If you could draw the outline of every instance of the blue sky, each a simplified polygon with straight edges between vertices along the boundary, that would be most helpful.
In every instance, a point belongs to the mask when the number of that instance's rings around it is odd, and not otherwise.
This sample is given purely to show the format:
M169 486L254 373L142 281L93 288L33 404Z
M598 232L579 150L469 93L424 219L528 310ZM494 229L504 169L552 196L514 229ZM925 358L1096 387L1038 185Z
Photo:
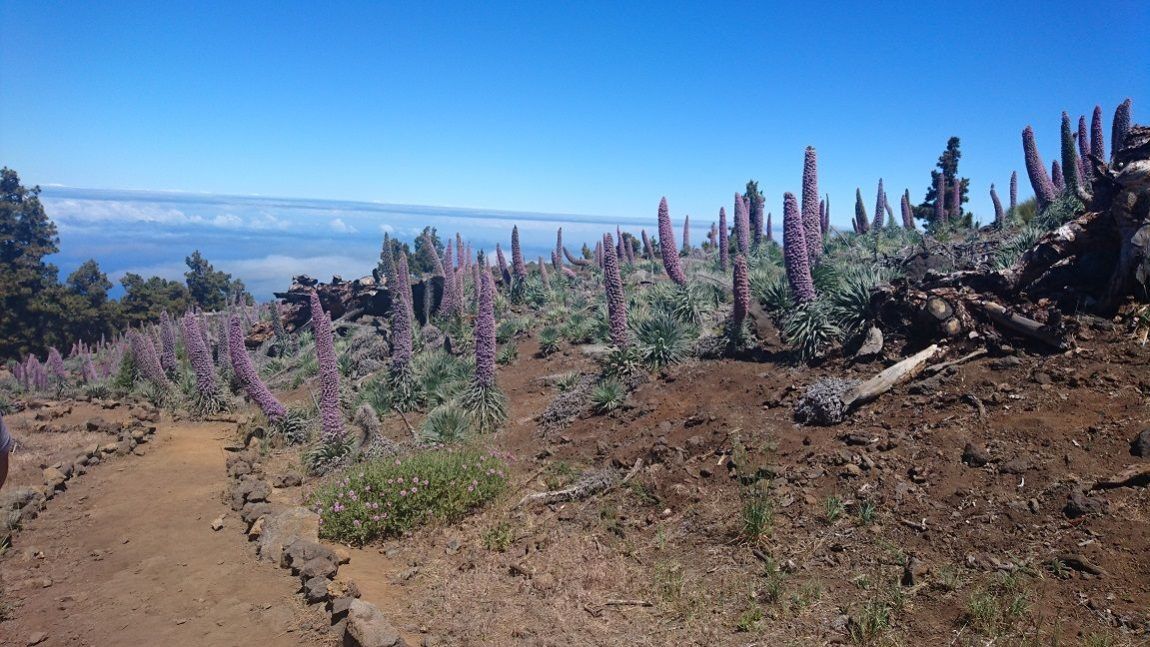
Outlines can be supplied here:
M1099 102L1108 115L1123 98L1133 97L1135 122L1150 109L1150 2L1083 2L848 3L570 3L548 2L482 3L140 3L0 2L0 162L18 170L27 183L117 190L130 189L360 201L653 220L660 196L667 196L674 214L708 224L748 178L757 178L777 216L784 191L798 192L804 146L818 148L821 189L831 196L833 221L846 226L857 186L872 210L875 184L882 177L892 198L907 187L917 202L929 183L929 171L951 134L963 138L962 175L972 178L974 213L989 216L991 181L1004 188L1013 169L1022 172L1020 130L1032 123L1048 163L1057 156L1059 113L1086 114ZM292 252L298 257L334 254L317 239ZM188 250L172 249L169 260L181 260Z

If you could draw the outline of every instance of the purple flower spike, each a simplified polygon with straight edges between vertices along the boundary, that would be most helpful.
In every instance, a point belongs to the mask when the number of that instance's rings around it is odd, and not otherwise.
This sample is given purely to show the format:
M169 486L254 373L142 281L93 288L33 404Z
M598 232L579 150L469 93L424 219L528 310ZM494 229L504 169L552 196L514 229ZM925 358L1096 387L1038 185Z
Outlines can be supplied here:
M174 327L167 311L163 311L161 315L160 331L161 333L161 352L160 359L162 368L169 374L173 374L178 368L178 360L176 354L176 340Z
M872 227L876 234L882 229L885 215L885 193L883 185L883 180L880 178L877 191L876 204L874 219Z
M1101 105L1096 105L1092 113L1091 128L1090 153L1100 162L1106 162L1105 148L1103 132L1103 115Z
M825 239L829 230L829 215L827 211L826 199L820 200L819 211L820 234Z
M720 270L726 271L729 260L729 244L727 218L725 208L721 207L719 214L718 237L719 259Z
M1026 126L1022 132L1022 138L1026 168L1040 209L1054 201L1057 196L1054 185L1048 175L1041 157L1038 151L1032 127Z
M822 255L822 239L819 222L819 194L816 150L812 147L808 146L805 150L802 180L802 191L801 216L805 231L805 239L810 267L816 265Z
M456 253L455 266L460 269L463 269L466 265L464 244L460 233L457 231L455 238L456 247L455 248Z
M687 285L687 280L680 264L679 255L674 245L675 238L666 199L664 196L659 204L658 213L659 241L664 267L671 280L680 285Z
M203 336L196 317L190 312L183 317L184 338L189 360L196 378L197 391L202 394L208 395L217 393L218 385L215 370L210 353L203 340Z
M413 318L412 291L408 285L406 288L397 290L392 303L390 315L391 321L391 369L393 373L398 374L406 371L411 361L413 353L413 340L412 336ZM401 251L397 258L398 274L402 279L408 274L408 264L406 254Z
M990 189L990 195L993 204L995 216L995 224L1000 227L1004 225L1005 217L1001 202L995 188L995 186L992 182Z
M616 250L609 234L604 234L603 238L604 258L604 281L608 311L608 315L611 339L613 345L618 348L623 349L627 347L627 315L625 298Z
M1061 194L1066 188L1064 177L1060 163L1057 161L1052 162L1051 175L1053 187L1056 193L1057 194Z
M442 276L444 275L444 266L430 232L424 235L424 245L428 250L432 260L435 274Z
M495 290L493 281L489 272L483 272L481 278L479 305L474 332L476 360L475 380L478 385L485 388L495 387L496 365L496 344L494 306L493 295Z
M684 254L689 254L691 249L690 226L689 215L685 215L684 218L682 239L683 237L683 250Z
M854 223L855 233L864 234L868 232L870 227L870 223L861 194L861 189L856 187L856 198Z
M340 410L339 395L339 370L334 345L334 340L330 317L324 312L316 290L312 290L310 296L311 317L318 363L321 389L319 408L321 413L323 439L328 441L343 438L344 434L343 416ZM446 254L447 263L451 263L451 254Z
M935 219L937 223L944 223L948 220L945 207L946 181L944 174L941 172L936 172L936 191L935 214Z
M496 243L496 255L498 267L503 281L505 285L509 285L511 281L511 276L505 256L499 243Z
M562 226L557 229L555 254L553 258L558 259L558 265L556 265L556 269L562 266L562 256L564 247L563 245Z
M772 212L768 212L766 218L766 239L771 242L775 241L774 240L773 233ZM828 219L829 217L829 208L828 210Z
M784 194L784 214L783 233L784 255L787 276L792 291L800 304L809 302L815 299L815 292L810 271L809 258L805 247L806 237L806 230L795 196L789 192Z
M903 225L904 228L908 230L914 230L915 228L913 213L910 201L909 190L906 190L900 200L900 208Z
M750 296L749 280L746 260L743 255L737 254L734 261L733 280L734 306L733 311L733 319L736 331L740 328L744 321L749 310Z
M144 377L158 386L165 388L169 387L169 382L163 370L151 339L146 335L138 331L132 331L129 336L133 356L140 371ZM242 335L239 340L242 346Z
M1079 177L1083 183L1088 183L1092 175L1090 171L1089 158L1089 133L1085 116L1080 116L1078 122L1077 130L1078 162Z
M738 252L745 255L749 254L750 247L749 232L749 215L746 202L740 194L735 193L735 228L737 247Z
M517 226L513 226L511 242L512 260L512 268L514 277L518 282L526 279L527 273L521 246L518 228Z
M1079 160L1075 150L1073 129L1069 115L1063 111L1062 116L1060 136L1063 184L1073 194L1080 183L1079 168Z
M55 379L62 381L66 379L67 373L62 355L55 347L51 347L48 354L47 365L50 376Z
M439 310L442 315L446 317L450 317L458 311L460 302L460 288L457 282L457 277L453 263L452 242L448 241L444 256L444 268L445 272L443 294Z
M540 274L541 282L544 288L549 290L551 286L548 270L543 257L539 256L537 262Z
M1114 159L1119 151L1123 148L1127 134L1131 127L1131 108L1132 100L1128 98L1117 107L1113 118L1111 140L1111 158Z
M654 260L654 254L650 240L644 228L641 231L641 236L643 251L643 256L648 260Z
M1018 177L1016 171L1012 171L1009 190L1009 209L1012 214L1017 207L1018 187Z
M261 410L270 421L274 422L283 418L287 412L286 408L278 401L259 376L244 346L244 339L239 319L236 315L232 313L229 317L229 348L233 369L236 375L249 397Z

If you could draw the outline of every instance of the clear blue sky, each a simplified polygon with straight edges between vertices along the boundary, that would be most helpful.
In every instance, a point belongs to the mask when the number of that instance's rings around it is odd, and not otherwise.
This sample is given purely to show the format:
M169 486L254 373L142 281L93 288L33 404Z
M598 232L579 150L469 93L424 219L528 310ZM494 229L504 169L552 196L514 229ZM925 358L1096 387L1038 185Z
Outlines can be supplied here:
M290 3L51 2L1 0L0 5L0 163L16 168L26 182L95 188L167 190L355 200L632 217L654 215L660 195L666 195L676 216L709 222L749 177L758 179L777 218L784 190L798 192L804 146L818 148L822 190L831 193L834 221L846 224L858 185L872 211L875 185L882 176L892 198L909 186L917 203L949 135L963 138L962 175L972 178L975 213L989 215L988 185L1006 186L1011 170L1020 170L1023 195L1030 194L1020 156L1020 130L1033 123L1048 164L1057 154L1059 112L1087 113L1099 102L1108 116L1124 97L1133 97L1135 122L1150 114L1150 2L1139 0L1093 3L1044 0L1029 2L735 3L528 2Z

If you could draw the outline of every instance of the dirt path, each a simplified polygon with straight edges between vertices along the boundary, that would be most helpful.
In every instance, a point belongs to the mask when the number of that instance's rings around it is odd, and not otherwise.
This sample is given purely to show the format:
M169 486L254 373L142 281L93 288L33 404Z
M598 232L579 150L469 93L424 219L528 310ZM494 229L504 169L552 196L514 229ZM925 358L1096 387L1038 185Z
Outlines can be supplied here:
M228 430L226 424L203 424L163 424L143 457L129 457L101 466L70 484L69 490L53 500L39 518L28 522L0 563L11 619L0 624L0 644L26 646L41 631L48 635L39 645L100 646L120 645L211 646L244 645L331 645L322 614L306 608L292 596L298 584L284 571L256 563L232 513L227 527L218 533L210 530L210 521L227 510L220 497L226 485L222 444Z

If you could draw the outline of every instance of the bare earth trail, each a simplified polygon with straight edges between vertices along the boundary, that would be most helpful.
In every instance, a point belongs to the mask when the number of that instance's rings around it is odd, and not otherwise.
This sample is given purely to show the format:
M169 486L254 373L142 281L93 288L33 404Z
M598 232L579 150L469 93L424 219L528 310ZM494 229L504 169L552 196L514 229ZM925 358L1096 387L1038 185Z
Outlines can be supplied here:
M223 423L164 423L141 457L131 456L95 468L50 502L39 518L28 522L0 563L7 601L15 604L8 621L0 623L0 645L28 645L41 632L48 634L42 646L133 646L330 645L333 639L325 635L326 620L318 610L309 610L294 596L296 580L273 566L257 563L233 513L219 532L211 531L210 521L228 511L220 496L227 484L222 446L231 429Z

